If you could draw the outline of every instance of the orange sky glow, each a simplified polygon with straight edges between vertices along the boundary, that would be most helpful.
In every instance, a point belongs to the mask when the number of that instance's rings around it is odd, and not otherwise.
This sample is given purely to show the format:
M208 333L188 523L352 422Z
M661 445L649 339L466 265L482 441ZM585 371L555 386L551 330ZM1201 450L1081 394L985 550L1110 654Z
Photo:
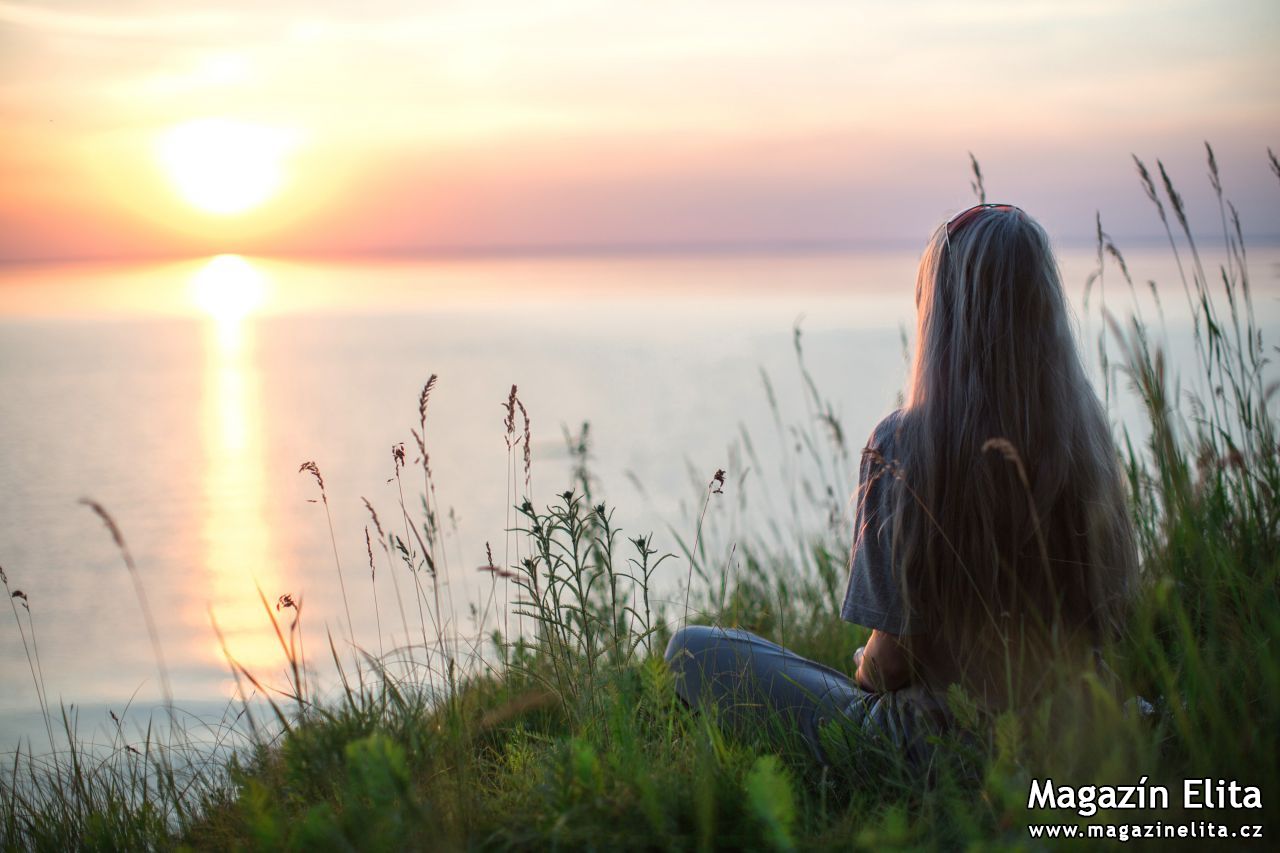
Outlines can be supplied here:
M226 252L307 256L576 248L911 244L970 199L968 151L980 157L991 196L1019 202L1066 239L1088 239L1098 209L1114 234L1154 234L1129 155L1164 159L1190 196L1203 191L1203 140L1212 141L1248 233L1275 236L1279 198L1265 152L1280 146L1280 7L1273 2L1073 3L712 3L358 3L34 2L0 0L0 183L0 260L198 256Z

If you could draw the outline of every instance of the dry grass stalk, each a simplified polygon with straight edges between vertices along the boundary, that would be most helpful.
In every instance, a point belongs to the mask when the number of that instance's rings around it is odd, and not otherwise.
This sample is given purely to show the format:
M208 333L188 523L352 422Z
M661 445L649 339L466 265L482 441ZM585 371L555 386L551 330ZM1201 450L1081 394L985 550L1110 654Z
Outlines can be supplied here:
M438 374L432 373L425 384L419 398L419 431L413 433L420 449L424 480L424 502L426 514L426 532L431 548L423 547L431 578L438 646L444 649L444 626L445 622L440 600L439 580L435 557L438 552L441 565L447 573L447 549L442 547L438 523L438 502L430 464L430 457L425 443L427 410L430 395L438 380ZM455 640L455 648L448 661L449 672L453 673L457 651Z
M394 569L394 562L387 544L388 538L375 509L367 498L361 498L379 535L380 544L388 565L388 572L392 580L393 588L396 598L398 610L402 619L402 625L406 644L411 642L411 636L396 573Z
M515 432L515 409L517 398L517 386L513 384L510 389L507 401L503 404L506 412L503 422L505 430L505 439L509 450L513 447Z
M374 561L368 524L364 529L368 559L371 575L371 585L379 647L379 660L385 656L382 635L383 634L380 616L380 609L376 589L376 569Z
M28 662L49 741L51 751L56 751L42 671L39 661L38 649L36 645L34 628L28 596L23 590L11 590L7 575L0 565L0 583L3 583L14 617ZM23 626L15 602L20 600L26 611L31 634L31 645L28 646L27 631Z
M1030 515L1043 567L1047 570L1050 565L1047 544L1044 538L1031 486L1021 455L1015 446L1005 438L998 437L988 439L982 446L982 453L994 450L1000 453L1005 460L1013 464L1027 500Z
M694 564L701 546L703 525L712 494L723 494L726 472L722 469L717 469L707 486L703 505L700 512L692 550L688 556L690 563L686 584L683 624L688 625L688 610ZM796 339L798 345L798 335Z
M529 714L553 710L559 705L560 699L553 691L542 689L535 689L515 697L503 705L486 712L480 719L477 727L479 733L485 733Z
M522 435L523 445L523 465L526 496L530 491L531 487L531 420L524 404L517 397L516 402L522 417L523 427Z
M437 374L432 373L425 384L420 394L419 401L420 426L425 434L425 425L427 410L430 394L434 387L438 378Z
M978 161L972 152L968 152L971 167L974 177L971 183L971 188L978 199L979 204L986 204L986 196L983 175Z
M158 632L135 561L119 527L114 519L100 503L88 498L81 498L80 503L87 506L103 521L121 554L135 589L135 593L144 617L160 677L164 699L171 724L176 722L171 685Z
M319 486L328 525L333 556L338 577L347 621L348 636L354 644L354 625L349 608L349 601L345 588L345 583L337 547L331 514L329 510L324 480L318 467L314 461L307 461L300 466L299 473L308 472L312 474Z

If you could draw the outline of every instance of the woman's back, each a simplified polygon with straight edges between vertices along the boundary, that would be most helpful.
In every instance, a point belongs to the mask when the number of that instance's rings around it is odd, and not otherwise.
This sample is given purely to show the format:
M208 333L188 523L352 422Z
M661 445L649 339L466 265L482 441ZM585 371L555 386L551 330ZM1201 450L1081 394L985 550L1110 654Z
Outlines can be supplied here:
M1118 460L1104 415L1080 364L1056 267L1044 230L1016 207L989 206L972 209L940 230L924 254L917 284L918 340L907 406L878 425L864 453L851 579L845 619L909 638L913 663L928 682L958 681L999 703L1034 692L1050 656L1078 656L1119 628L1134 569L1133 548ZM886 589L899 599L897 614L886 611Z
M740 629L687 625L674 633L666 651L678 695L693 707L714 709L724 723L800 734L820 760L827 760L831 732L853 732L856 744L888 739L912 761L926 767L934 726L948 718L938 690L959 682L990 707L1024 700L1039 692L1057 657L1084 659L1101 639L1119 629L1134 568L1132 540L1118 463L1101 407L1086 380L1075 349L1055 264L1044 232L1018 209L1002 205L975 207L940 228L924 255L917 284L917 350L907 405L879 423L862 456L849 587L841 611L844 619L875 629L856 657L854 678Z

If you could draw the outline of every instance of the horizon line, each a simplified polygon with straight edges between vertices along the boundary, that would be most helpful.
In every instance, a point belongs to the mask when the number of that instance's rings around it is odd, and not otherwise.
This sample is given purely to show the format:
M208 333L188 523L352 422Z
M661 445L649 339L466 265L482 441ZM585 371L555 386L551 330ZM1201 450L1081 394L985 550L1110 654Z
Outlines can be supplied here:
M923 250L923 243L917 238L902 237L876 240L788 240L513 244L396 246L334 251L285 250L269 251L230 247L200 251L177 251L110 254L88 253L0 258L0 269L17 267L92 264L114 265L176 263L226 255L273 260L303 262L339 262L417 260L478 260L559 258L688 257L744 256L768 254L795 255L825 255L857 252ZM1121 238L1136 249L1168 245L1168 235L1156 232ZM1091 248L1097 245L1096 237L1076 235L1056 240L1058 248ZM1246 245L1280 246L1280 233L1245 234Z

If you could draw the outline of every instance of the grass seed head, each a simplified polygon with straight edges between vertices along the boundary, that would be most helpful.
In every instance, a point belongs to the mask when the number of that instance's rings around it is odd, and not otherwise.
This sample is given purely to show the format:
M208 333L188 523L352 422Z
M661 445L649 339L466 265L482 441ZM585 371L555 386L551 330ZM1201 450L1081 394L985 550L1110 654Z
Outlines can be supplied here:
M126 547L123 536L115 520L100 503L88 498L81 498L80 503L89 507L102 520L109 531L117 547L124 551Z
M523 461L526 492L529 490L531 478L531 420L522 401L516 398L515 402L521 414L523 423Z
M325 490L325 486L323 478L319 469L314 461L306 461L298 469L299 473L307 472L311 474L317 482L323 496Z
M425 424L427 413L429 398L438 378L437 374L432 373L421 392L419 399L419 405L420 425L425 433Z
M503 421L505 433L508 450L513 446L515 433L515 409L517 401L517 387L514 383L511 387L507 400L503 405L505 409L506 415Z
M381 539L385 539L385 534L376 511L368 500L369 499L361 497L363 502L370 515L375 527Z

